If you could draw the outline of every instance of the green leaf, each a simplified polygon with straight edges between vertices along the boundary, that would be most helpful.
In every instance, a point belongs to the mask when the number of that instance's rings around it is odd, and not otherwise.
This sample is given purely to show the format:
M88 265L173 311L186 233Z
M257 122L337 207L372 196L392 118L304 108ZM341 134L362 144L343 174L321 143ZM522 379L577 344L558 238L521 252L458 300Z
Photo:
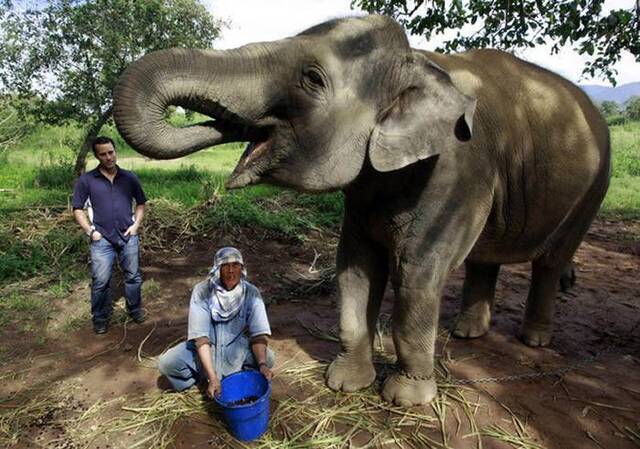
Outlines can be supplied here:
M142 2L126 0L53 0L33 9L23 9L9 4L6 14L0 9L0 94L20 94L34 99L28 112L44 123L62 123L72 120L84 121L100 115L111 103L110 95L119 76L129 63L148 52L169 47L209 48L218 36L223 23L213 18L199 0L150 0Z
M634 11L632 1L624 8L614 10L604 15L603 8L604 0L523 0L517 1L453 0L449 6L442 0L427 2L420 8L407 7L407 2L400 0L354 0L351 7L360 7L369 12L378 12L401 18L401 22L410 33L429 37L435 29L438 35L453 30L461 33L443 43L442 47L449 50L476 48L489 45L509 50L554 42L550 53L555 54L559 51L559 45L571 44L590 57L584 68L586 73L611 80L615 78L615 71L610 68L620 59L622 51L628 51L640 62L640 12Z

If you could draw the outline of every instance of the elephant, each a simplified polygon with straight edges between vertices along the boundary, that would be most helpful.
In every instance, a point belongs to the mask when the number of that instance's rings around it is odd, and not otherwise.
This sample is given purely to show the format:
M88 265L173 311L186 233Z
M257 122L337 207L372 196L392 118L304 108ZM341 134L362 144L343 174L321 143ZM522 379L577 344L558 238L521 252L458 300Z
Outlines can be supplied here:
M249 142L225 186L230 189L267 182L305 192L344 192L344 213L336 261L339 307L340 350L325 372L326 384L333 390L351 392L374 383L373 341L384 292L389 281L393 289L392 335L398 366L385 380L380 394L387 401L404 407L429 403L438 392L434 376L434 355L442 290L450 272L465 262L461 309L453 332L457 337L478 338L489 330L497 276L502 264L531 262L531 282L520 332L524 344L536 347L550 344L557 284L596 214L608 188L610 173L610 145L607 125L588 97L575 85L556 74L502 51L481 48L451 55L412 49L403 28L389 16L372 15L329 20L283 40L250 44L231 50L168 49L147 54L126 68L114 91L114 120L121 135L138 152L157 159L174 158L226 142ZM165 121L165 109L171 104L209 115L213 120L182 128L173 127Z

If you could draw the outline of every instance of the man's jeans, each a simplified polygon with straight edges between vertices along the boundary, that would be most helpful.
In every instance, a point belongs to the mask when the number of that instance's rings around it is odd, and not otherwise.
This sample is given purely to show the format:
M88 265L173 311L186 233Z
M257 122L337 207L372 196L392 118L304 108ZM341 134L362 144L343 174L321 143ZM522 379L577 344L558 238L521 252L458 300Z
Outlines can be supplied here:
M141 300L141 293L142 277L139 270L139 254L138 235L131 236L127 242L120 240L117 244L113 244L104 237L97 241L91 241L90 246L92 279L91 292L91 311L94 325L107 324L112 310L112 301L110 283L114 263L116 256L124 276L126 305L130 317L138 317L142 315Z

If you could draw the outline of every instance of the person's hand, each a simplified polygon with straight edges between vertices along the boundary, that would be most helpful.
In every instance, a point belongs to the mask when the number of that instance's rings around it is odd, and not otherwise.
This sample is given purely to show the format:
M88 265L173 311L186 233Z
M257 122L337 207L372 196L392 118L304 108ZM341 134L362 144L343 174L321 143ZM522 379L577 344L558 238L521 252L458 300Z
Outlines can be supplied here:
M93 231L91 235L92 242L93 241L97 241L103 238L102 234L98 231Z
M209 381L206 391L206 395L212 400L215 396L219 396L221 393L221 384L218 378L214 377L213 379Z
M124 236L126 236L133 235L131 236L137 235L139 225L136 223L135 223L132 225L125 231Z
M259 369L261 373L266 379L270 381L273 377L273 373L271 369L265 364L261 364L259 368Z

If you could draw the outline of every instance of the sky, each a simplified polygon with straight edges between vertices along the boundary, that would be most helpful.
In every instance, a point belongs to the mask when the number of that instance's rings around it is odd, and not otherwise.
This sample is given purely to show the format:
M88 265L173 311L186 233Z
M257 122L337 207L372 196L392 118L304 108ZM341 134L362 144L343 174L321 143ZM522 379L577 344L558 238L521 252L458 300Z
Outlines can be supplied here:
M333 18L363 14L350 8L350 0L206 0L204 4L215 17L227 21L229 27L224 29L221 36L214 46L221 49L234 48L248 43L275 40L293 35L314 25ZM570 48L566 48L556 55L551 55L548 47L537 47L533 49L517 51L517 55L529 61L543 66L577 83L584 84L610 85L608 80L581 78L581 71L584 65L584 59ZM636 63L631 53L626 53L615 67L618 71L617 82L621 85L640 80L640 63ZM434 40L430 43L421 37L409 36L412 47L433 50L436 46ZM635 4L635 0L607 0L604 8L631 8Z

